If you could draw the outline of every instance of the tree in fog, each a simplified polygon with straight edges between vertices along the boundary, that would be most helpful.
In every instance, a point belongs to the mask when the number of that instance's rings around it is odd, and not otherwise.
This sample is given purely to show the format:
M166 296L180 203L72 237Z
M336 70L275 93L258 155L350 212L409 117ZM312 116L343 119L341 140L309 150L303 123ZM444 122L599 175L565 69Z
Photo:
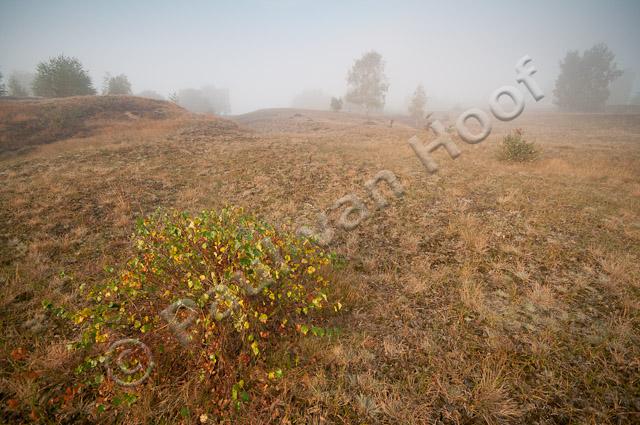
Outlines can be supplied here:
M195 89L181 89L177 95L177 103L182 107L194 113L213 113L214 111L213 107L207 98L202 92L201 90Z
M6 90L5 86L3 82L3 76L1 72L0 75L0 96L5 96L6 94Z
M36 75L32 87L34 94L38 96L49 97L63 97L81 95L93 95L97 91L93 88L91 80L87 71L83 69L82 65L77 58L67 57L61 55L44 62L38 63Z
M330 104L330 96L321 89L308 89L296 94L292 99L291 104L292 108L303 109L326 110L327 104Z
M560 65L561 71L554 88L555 102L561 110L590 112L603 110L609 95L609 84L622 74L614 61L615 55L605 44L601 43L594 46L581 55L579 51L569 51Z
M31 87L35 76L31 73L17 71L19 72L12 72L7 83L10 96L23 97L32 96Z
M202 87L201 92L205 98L207 98L211 106L213 113L221 115L229 114L231 112L229 90L224 88L217 88L211 85Z
M339 112L342 108L343 106L343 102L341 98L332 97L330 105L332 110L335 112Z
M410 114L416 121L416 125L419 126L421 121L425 115L425 110L427 99L425 91L422 85L418 85L412 96L408 109Z
M349 86L346 97L347 101L356 105L363 107L368 115L371 110L377 110L382 109L385 103L385 99L389 86L384 70L384 62L381 55L374 50L365 54L355 62L348 75L347 80Z
M630 102L631 105L640 105L640 91L638 92L637 92L631 97Z
M131 95L132 93L131 85L126 75L123 74L113 77L108 73L105 77L103 85L103 95Z
M192 112L199 113L226 114L230 112L229 97L229 93L227 89L218 89L213 86L206 86L201 89L194 89L190 88L180 90L172 99L173 93L170 97L170 100L182 107Z
M144 90L137 94L136 96L149 99L160 100L165 100L165 98L160 94L152 90Z
M628 105L631 99L634 83L636 79L636 74L634 70L629 67L621 72L621 75L612 82L609 86L609 90L610 94L607 101L607 104L612 105Z
M10 96L21 97L27 97L28 93L27 89L21 84L19 80L12 75L8 81L8 88Z

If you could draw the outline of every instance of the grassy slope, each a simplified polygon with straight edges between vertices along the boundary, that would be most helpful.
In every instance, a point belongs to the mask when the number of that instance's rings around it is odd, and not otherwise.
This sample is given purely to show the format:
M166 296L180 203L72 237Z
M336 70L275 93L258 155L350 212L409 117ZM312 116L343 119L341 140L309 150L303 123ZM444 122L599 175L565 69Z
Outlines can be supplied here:
M236 422L361 423L609 423L637 421L640 408L639 290L640 270L640 121L637 116L525 115L514 122L543 148L542 159L529 165L509 165L495 161L495 145L508 126L498 126L488 140L474 147L457 141L464 154L454 162L440 151L435 154L441 168L437 175L428 175L406 142L416 131L399 123L390 129L385 119L367 125L359 116L278 109L235 118L253 131L239 129L227 121L186 116L106 125L87 138L61 141L0 160L0 225L0 317L3 333L0 388L4 414L25 418L42 407L43 400L75 382L65 344L73 335L40 312L42 298L71 303L79 299L77 286L102 280L104 266L118 264L128 253L128 239L135 217L165 205L193 211L236 203L288 229L312 222L316 213L349 192L367 200L363 184L382 168L395 172L407 190L405 196L371 217L352 232L337 231L335 249L350 260L335 278L345 294L345 312L334 321L344 332L336 339L305 339L297 349L302 363L290 369L277 387L255 397L237 417ZM173 420L185 404L196 415L206 412L207 396L198 392L197 380L186 377L168 386L142 389L142 398L131 409L128 420ZM63 412L67 419L91 409L90 400L76 401ZM15 410L6 408L9 399L19 401Z
M74 137L84 137L100 132L101 127L118 125L125 126L136 120L163 120L187 115L186 111L173 104L167 102L129 96L86 96L58 99L0 99L0 153L8 151L24 150L32 146L49 143Z

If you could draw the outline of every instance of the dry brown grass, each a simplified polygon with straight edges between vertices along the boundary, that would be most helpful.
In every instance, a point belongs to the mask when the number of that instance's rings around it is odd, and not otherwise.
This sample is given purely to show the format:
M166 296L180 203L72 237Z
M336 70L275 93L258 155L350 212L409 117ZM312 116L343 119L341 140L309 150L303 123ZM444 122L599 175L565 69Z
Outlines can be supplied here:
M358 116L277 109L238 118L238 122L252 130L240 130L224 121L191 116L164 120L136 120L124 127L108 123L88 138L64 140L0 160L0 200L0 316L3 332L0 382L3 419L20 422L55 414L58 422L95 420L95 399L65 394L75 383L73 355L62 348L77 335L60 320L42 314L42 299L73 305L80 299L78 287L104 280L103 266L118 264L127 256L133 219L162 205L191 211L236 203L287 229L315 222L316 213L350 192L366 201L372 216L352 232L336 231L335 249L348 263L334 275L346 309L331 323L342 331L339 337L305 339L280 348L273 364L297 355L300 363L290 361L284 378L268 388L251 388L252 401L225 418L209 418L230 423L628 423L640 421L640 340L639 293L640 271L640 121L637 116L526 114L516 122L543 151L538 162L508 165L495 160L495 144L511 128L502 123L482 145L460 146L464 154L454 162L443 152L434 152L441 171L429 176L405 142L417 131L399 123L390 129L383 120L369 126ZM117 420L124 423L194 422L215 402L199 392L196 377L186 374L173 377L152 376L148 384L136 390L140 399ZM375 211L363 184L382 168L394 171L406 189L404 197L396 200L386 191L391 206ZM179 415L185 405L193 415L187 420Z
M166 102L129 96L85 96L60 99L39 100L29 99L0 101L0 154L20 150L24 151L34 146L77 137L83 137L98 134L114 127L124 130L133 126L140 128L140 123L135 123L142 118L144 123L188 116L188 113L175 105Z

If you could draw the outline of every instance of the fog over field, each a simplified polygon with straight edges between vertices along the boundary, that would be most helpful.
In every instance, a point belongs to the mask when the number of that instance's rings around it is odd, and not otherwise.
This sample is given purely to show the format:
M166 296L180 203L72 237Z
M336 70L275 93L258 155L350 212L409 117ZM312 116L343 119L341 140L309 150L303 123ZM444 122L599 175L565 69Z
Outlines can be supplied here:
M346 74L355 59L366 51L377 50L384 58L390 85L385 110L392 112L405 111L409 96L420 82L424 85L432 107L485 106L487 96L497 87L514 83L514 64L522 55L530 54L538 71L536 77L547 96L539 105L551 105L553 84L559 72L558 63L569 49L584 50L599 42L605 42L615 54L619 68L640 71L640 3L636 1L598 1L590 0L517 2L509 1L302 1L284 0L175 2L161 1L150 3L115 0L107 2L63 1L52 2L3 0L0 5L0 72L32 71L38 62L61 53L78 58L88 70L97 86L106 72L128 75L135 92L154 90L165 96L180 89L210 85L229 89L232 113L242 113L261 108L291 106L293 97L307 90L321 90L328 96L342 96L346 88ZM634 94L640 83L635 79Z

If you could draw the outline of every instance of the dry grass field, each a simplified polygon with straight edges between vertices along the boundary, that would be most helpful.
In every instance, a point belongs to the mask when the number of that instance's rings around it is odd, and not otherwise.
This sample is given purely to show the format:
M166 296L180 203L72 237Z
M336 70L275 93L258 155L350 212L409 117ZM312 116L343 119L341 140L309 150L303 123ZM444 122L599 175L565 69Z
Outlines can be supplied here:
M416 134L427 142L434 134L397 122L390 128L388 119L340 113L285 109L259 111L228 120L189 114L169 104L122 97L99 101L89 97L57 101L0 101L0 417L4 423L54 423L99 422L141 423L438 424L626 424L640 421L640 115L565 114L527 112L511 123L495 123L490 138L475 146L454 138L463 154L453 161L442 148L434 153L441 170L430 176L406 141ZM337 229L331 249L344 261L332 278L344 308L327 319L339 335L288 340L282 349L300 360L285 368L283 378L267 388L248 388L252 399L239 410L217 406L193 375L161 376L155 372L147 383L129 390L139 398L129 407L96 413L98 394L80 386L74 371L78 356L65 347L78 336L75 328L41 307L45 300L55 305L82 306L81 284L89 288L105 279L105 267L121 265L130 255L134 220L164 206L193 212L236 204L285 230L315 224L316 214L351 192L365 201L372 215L351 232ZM540 158L529 163L503 163L495 157L499 140L517 126L540 148ZM406 189L402 198L385 191L390 206L376 211L363 184L381 170L392 170Z

